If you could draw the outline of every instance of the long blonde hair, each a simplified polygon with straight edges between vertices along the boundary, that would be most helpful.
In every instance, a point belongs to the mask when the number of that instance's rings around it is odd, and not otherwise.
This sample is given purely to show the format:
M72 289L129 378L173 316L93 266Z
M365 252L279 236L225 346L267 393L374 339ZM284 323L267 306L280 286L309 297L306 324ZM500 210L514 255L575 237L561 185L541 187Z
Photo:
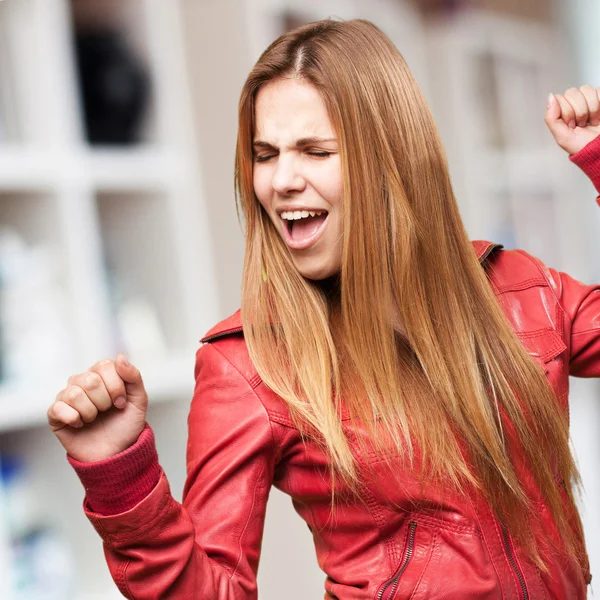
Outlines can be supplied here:
M581 524L573 502L572 483L580 481L569 446L568 420L544 374L523 347L499 305L465 231L451 185L444 150L428 106L403 57L384 33L371 22L324 20L308 24L279 37L264 52L247 78L240 99L235 178L237 198L246 220L246 242L241 311L248 352L263 382L284 400L302 431L312 431L331 457L332 469L355 489L360 475L340 418L341 402L367 428L370 447L388 458L401 456L412 466L418 448L420 475L448 483L458 490L478 489L542 568L539 537L527 534L538 515L519 475L519 454L548 506L569 553L586 567ZM343 256L337 295L299 275L284 244L253 192L254 99L262 85L281 77L296 77L313 84L322 94L339 141L343 183ZM561 499L555 476L566 483L568 507ZM395 310L405 331L402 336L392 327Z

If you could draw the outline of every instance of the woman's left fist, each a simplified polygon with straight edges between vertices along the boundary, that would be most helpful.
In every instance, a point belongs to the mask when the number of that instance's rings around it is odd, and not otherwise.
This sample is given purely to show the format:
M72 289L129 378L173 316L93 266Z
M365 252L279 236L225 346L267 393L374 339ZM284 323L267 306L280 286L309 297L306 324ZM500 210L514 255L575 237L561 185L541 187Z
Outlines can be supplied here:
M589 85L585 85L580 88L569 88L563 95L559 94L555 95L550 94L545 119L546 123L558 145L571 155L580 150L600 134L600 88L594 88Z

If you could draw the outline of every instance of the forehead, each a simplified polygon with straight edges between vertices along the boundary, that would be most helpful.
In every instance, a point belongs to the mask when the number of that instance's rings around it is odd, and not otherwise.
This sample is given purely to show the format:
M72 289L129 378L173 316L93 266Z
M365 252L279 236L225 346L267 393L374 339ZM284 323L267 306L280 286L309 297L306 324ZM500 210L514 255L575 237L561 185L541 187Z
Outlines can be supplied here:
M255 138L266 139L272 141L310 136L326 136L333 137L334 131L328 115L325 103L319 91L311 84L298 79L279 79L268 83L261 88L257 94L255 104Z

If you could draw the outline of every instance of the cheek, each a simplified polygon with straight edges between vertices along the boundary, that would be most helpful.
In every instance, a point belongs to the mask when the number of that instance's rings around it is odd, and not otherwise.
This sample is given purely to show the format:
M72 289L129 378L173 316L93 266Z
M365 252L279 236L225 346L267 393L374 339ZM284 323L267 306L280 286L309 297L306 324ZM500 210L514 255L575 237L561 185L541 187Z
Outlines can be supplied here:
M336 186L331 189L330 202L336 209L341 209L342 205L342 185L340 180Z
M268 210L268 204L270 204L270 185L264 169L255 169L253 173L253 184L254 192L264 208Z
M342 187L342 179L341 168L338 162L331 165L331 168L324 173L321 179L321 194L326 201L333 207L336 208L341 207Z
M271 188L266 178L263 173L255 173L253 176L253 187L255 195L263 209L271 220L275 219L271 211L272 199Z

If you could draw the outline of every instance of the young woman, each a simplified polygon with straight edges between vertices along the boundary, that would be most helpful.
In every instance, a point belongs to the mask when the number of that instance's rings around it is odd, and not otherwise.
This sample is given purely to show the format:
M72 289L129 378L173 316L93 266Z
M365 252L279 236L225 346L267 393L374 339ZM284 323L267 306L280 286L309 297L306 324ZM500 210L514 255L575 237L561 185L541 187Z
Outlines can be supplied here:
M235 183L246 220L246 247L241 310L210 330L196 355L196 385L188 421L187 476L182 505L174 500L157 457L152 430L146 422L147 397L139 371L121 356L96 363L87 372L72 376L49 409L47 419L86 488L85 512L104 541L107 562L120 591L130 599L257 599L256 579L267 499L272 485L288 493L313 534L319 564L326 574L326 599L583 599L590 579L581 525L571 490L578 478L568 439L568 376L600 377L600 286L588 286L546 266L526 252L468 240L458 212L440 139L425 101L400 53L379 29L367 21L324 20L282 35L264 52L247 79L240 99ZM600 186L600 91L585 85L549 98L545 120L558 145Z

